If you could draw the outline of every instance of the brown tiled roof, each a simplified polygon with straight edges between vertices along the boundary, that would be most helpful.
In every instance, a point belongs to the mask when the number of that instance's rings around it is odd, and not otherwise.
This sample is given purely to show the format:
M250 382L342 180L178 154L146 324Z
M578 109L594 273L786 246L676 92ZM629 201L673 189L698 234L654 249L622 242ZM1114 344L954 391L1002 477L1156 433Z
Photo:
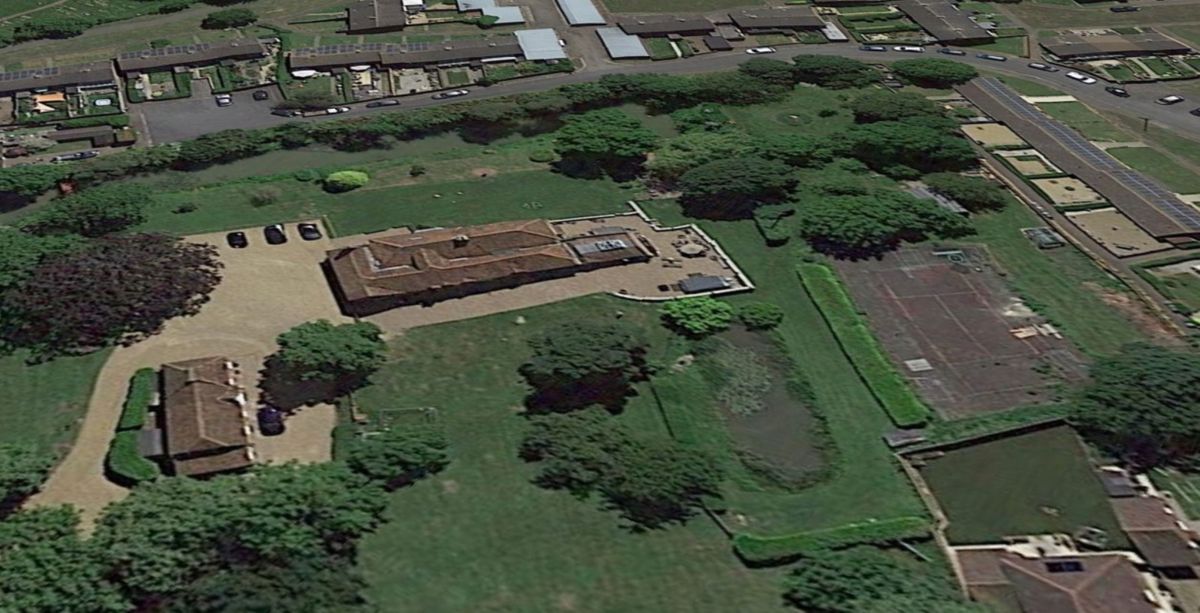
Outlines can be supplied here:
M242 391L230 380L231 374L226 368L227 359L220 357L209 357L162 365L163 401L167 452L171 457L186 456L227 449L244 447L248 444L240 408L234 399Z
M407 24L408 15L404 8L401 0L359 0L347 8L347 32L374 31L403 28Z
M1200 565L1200 555L1191 545L1190 535L1179 528L1177 516L1167 512L1168 506L1161 500L1150 496L1114 499L1110 500L1120 525L1143 556L1153 567L1179 567Z
M783 8L759 8L745 9L729 13L730 20L740 28L749 29L779 28L790 29L822 29L826 23L814 14L812 7L785 7Z
M1186 44L1154 31L1133 34L1111 34L1084 36L1067 34L1041 40L1040 45L1048 52L1063 59L1133 55L1148 55L1164 53L1189 53L1192 49Z
M894 5L940 42L976 41L991 39L990 33L972 20L968 14L959 9L957 5L948 0L902 0Z
M1007 586L1025 613L1154 613L1155 608L1144 596L1145 586L1140 575L1127 558L1119 554L1104 554L1081 556L1060 556L1031 559L997 549L959 551L958 556L967 586L973 594L977 591L989 601L1002 601L1006 599L1001 589ZM1065 563L1075 565L1072 569L1058 566Z
M176 475L189 476L199 476L242 469L253 465L253 461L248 457L248 447L240 447L184 459L174 458L173 463Z
M350 301L377 296L403 295L579 265L579 261L562 242L552 226L544 220L499 223L477 226L431 230L372 239L365 245L328 252L329 261L345 298Z
M264 57L267 51L257 39L239 39L234 40L173 46L121 53L116 59L117 67L122 73L212 63L227 59Z

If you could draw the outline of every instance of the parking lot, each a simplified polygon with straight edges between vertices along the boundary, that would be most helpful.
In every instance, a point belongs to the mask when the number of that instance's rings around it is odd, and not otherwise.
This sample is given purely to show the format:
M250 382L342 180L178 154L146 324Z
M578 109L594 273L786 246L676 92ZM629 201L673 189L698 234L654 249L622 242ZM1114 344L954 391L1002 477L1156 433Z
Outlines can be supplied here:
M272 85L232 93L233 105L220 108L216 103L209 82L205 80L193 80L193 95L188 98L143 103L132 106L131 112L142 116L150 133L151 143L158 144L192 139L213 131L213 126L219 126L223 129L252 129L286 122L287 118L270 115L271 109L281 98L278 88ZM252 95L257 90L268 91L269 99L261 101L253 100Z

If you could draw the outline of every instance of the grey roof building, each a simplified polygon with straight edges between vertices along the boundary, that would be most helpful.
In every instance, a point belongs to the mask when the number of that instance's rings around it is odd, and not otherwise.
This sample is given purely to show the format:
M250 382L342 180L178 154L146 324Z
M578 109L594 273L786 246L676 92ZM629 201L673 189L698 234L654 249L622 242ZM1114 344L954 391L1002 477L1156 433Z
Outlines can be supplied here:
M198 66L215 63L223 60L263 58L268 54L261 42L253 39L247 40L243 39L217 42L180 45L122 53L116 59L118 71L124 74L171 68L178 66Z
M0 73L0 95L10 95L19 92L42 89L52 89L76 86L93 86L114 84L116 80L111 60L36 69L29 69Z
M938 41L945 43L966 44L992 41L992 35L949 0L902 0L894 5Z
M1186 54L1193 50L1188 45L1153 30L1134 34L1112 34L1085 36L1075 35L1062 35L1041 40L1040 45L1049 53L1063 60L1084 60L1123 57L1155 55Z
M758 32L788 30L820 30L825 26L825 22L816 16L812 8L805 6L797 7L771 8L756 8L730 12L729 17L736 26L746 32Z
M456 4L459 12L479 11L482 15L496 18L495 25L509 25L525 23L525 18L519 6L498 6L495 0L457 0Z
M684 16L668 17L656 16L654 17L632 17L619 20L618 25L625 33L644 37L665 36L673 34L684 35L707 35L717 28L712 22L705 18L698 16Z
M641 40L636 36L624 33L620 28L612 27L597 28L596 32L610 57L614 59L625 59L648 58L649 54Z
M556 0L558 6L568 24L572 26L583 25L604 25L606 22L604 18L591 0Z
M515 35L522 53L527 60L566 60L567 56L559 42L558 36L553 29L547 28L515 31Z
M393 31L403 29L408 23L408 14L403 4L403 0L359 0L347 8L347 24L346 33L376 33Z

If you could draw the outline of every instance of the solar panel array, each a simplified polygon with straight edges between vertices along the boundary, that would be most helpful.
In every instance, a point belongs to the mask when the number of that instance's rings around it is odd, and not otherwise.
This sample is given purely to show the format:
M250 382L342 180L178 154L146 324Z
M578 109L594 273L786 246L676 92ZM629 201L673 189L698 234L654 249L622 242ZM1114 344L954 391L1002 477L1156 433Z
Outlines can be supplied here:
M118 59L128 59L158 57L163 57L177 55L184 55L204 51L209 49L213 46L208 43L200 43L202 44L178 45L120 53Z
M1157 182L1136 171L1130 169L1086 139L1079 133L1045 114L997 79L985 78L976 81L979 87L1007 107L1011 112L1034 124L1092 168L1107 173L1129 190L1145 200L1156 209L1190 231L1200 231L1200 211L1179 199L1175 194Z
M38 77L45 78L43 77L57 76L62 71L57 67L48 67L50 68L31 69L21 70L12 72L0 73L0 82Z

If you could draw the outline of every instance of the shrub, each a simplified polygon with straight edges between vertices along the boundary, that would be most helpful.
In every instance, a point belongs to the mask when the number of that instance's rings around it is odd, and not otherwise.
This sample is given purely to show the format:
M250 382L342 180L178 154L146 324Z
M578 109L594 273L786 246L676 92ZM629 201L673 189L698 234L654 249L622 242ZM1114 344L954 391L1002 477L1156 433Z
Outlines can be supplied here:
M772 329L779 325L784 317L784 310L776 304L761 302L752 302L740 306L737 311L738 320L749 329L761 330Z
M944 87L965 82L979 75L976 69L968 65L953 61L936 58L922 58L920 59L902 60L894 62L892 66L893 71L901 77L917 84L935 87Z
M424 165L418 164L414 164L410 167L409 174L412 177L417 177L425 175L427 173L427 169Z
M485 15L476 19L475 23L482 29L488 29L494 26L497 22L499 18L491 15Z
M258 18L254 12L248 9L242 8L233 8L213 12L207 15L201 22L201 27L205 29L221 29L241 27L255 22Z
M91 127L109 125L117 128L128 127L130 124L129 116L124 114L113 114L113 115L89 117L80 117L59 122L60 129Z
M809 531L774 537L763 537L742 533L735 535L733 541L735 550L740 557L747 562L760 565L786 562L803 555L866 544L878 545L889 544L897 540L925 538L930 535L930 527L926 518L914 517L901 517L888 520L854 523L828 529Z
M140 453L138 447L138 430L125 430L117 433L112 442L106 458L107 471L119 481L129 484L134 484L152 480L159 476L161 472L157 464L143 457Z
M135 373L131 379L117 429L121 431L141 428L143 426L157 386L157 374L155 370L150 368L142 368Z
M369 181L369 174L359 171L348 170L335 172L326 177L323 182L323 186L326 191L332 193L339 193L351 191L365 186Z
M930 419L930 411L918 398L882 352L875 338L832 271L822 264L800 263L797 268L803 283L837 338L838 342L867 386L896 425L900 427L914 427L924 425Z
M550 163L555 161L559 158L553 151L544 149L533 150L529 155L529 159L534 162L539 163Z
M306 182L321 180L322 176L320 172L312 169L302 169L294 173L293 176L297 181Z
M173 213L178 214L185 214L197 211L199 206L194 203L188 202L179 205L172 210Z
M252 206L259 207L271 205L278 201L281 194L278 189L270 187L265 187L252 192L249 199Z
M660 312L668 326L688 336L701 337L727 329L733 320L734 308L727 303L706 296L704 297L684 298L670 301L663 305Z

